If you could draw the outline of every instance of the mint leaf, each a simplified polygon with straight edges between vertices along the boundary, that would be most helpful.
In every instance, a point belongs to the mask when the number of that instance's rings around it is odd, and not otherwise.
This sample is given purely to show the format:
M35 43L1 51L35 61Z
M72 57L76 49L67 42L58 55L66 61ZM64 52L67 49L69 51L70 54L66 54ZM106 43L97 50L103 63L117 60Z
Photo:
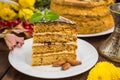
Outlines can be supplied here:
M59 19L59 15L56 13L52 12L48 12L44 15L44 19L47 21L53 21Z
M31 23L37 22L42 20L43 18L43 17L42 13L34 13L29 20Z
M49 11L47 8L44 10L44 15L47 15Z
M38 12L33 14L31 18L28 20L32 23L37 22L44 20L42 21L54 21L58 19L59 19L59 15L57 13L53 12L51 12L47 9L45 9L43 14L39 12L38 14Z

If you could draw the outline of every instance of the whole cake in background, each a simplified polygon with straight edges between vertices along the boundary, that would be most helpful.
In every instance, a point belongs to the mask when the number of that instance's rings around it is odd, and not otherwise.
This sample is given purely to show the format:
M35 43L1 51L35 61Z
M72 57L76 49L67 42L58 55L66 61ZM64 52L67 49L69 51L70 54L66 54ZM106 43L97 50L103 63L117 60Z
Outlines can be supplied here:
M38 22L34 24L33 43L32 50L33 51L32 58L32 65L34 66L43 65L47 65L51 64L56 61L61 60L76 60L76 58L77 54L76 56L77 43L76 26L77 25L73 22L65 18L61 17L58 18L60 19L53 21L44 21Z
M76 22L78 26L77 26L76 30L77 28L77 34L87 34L100 32L105 31L113 27L114 25L113 17L112 16L110 12L108 7L109 5L114 3L114 0L51 0L51 3L50 7L51 11L52 11L56 12L65 17Z

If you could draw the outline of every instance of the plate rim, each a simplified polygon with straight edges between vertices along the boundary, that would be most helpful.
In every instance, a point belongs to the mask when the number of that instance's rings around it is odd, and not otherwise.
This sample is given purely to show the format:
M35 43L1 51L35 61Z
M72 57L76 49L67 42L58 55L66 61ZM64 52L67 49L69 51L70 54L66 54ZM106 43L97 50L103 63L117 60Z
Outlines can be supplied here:
M114 27L113 27L109 29L108 30L96 33L90 34L78 34L77 37L93 37L106 35L112 33L114 31Z
M88 42L82 39L78 38L78 40L82 40L81 41L86 43L92 47L93 48L94 48L96 56L97 56L96 59L97 60L93 62L95 63L91 65L93 66L91 66L87 69L82 72L77 73L73 75L61 77L47 77L37 76L29 74L26 73L22 71L17 68L11 63L10 56L12 53L12 52L9 53L8 58L9 62L13 68L22 73L26 75L38 78L45 79L59 79L71 77L76 76L85 72L89 70L97 63L99 55L98 52L94 46ZM30 40L28 39L24 41Z

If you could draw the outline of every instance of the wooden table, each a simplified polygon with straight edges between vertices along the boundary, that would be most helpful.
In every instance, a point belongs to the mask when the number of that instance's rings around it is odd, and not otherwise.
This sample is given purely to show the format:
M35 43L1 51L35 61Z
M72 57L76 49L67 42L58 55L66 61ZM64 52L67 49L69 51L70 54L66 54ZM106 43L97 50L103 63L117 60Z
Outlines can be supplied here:
M2 40L0 40L0 80L44 80L44 79L32 77L19 72L16 70L9 64L8 59L9 50L8 49L6 46L5 42ZM105 36L94 37L86 38L80 38L83 39L87 41L93 45L96 49L100 46L103 41L107 39L105 38L108 38L109 35L105 35ZM87 71L87 72L80 74L76 76L71 77L62 79L57 79L60 80L86 80L86 79L88 75L89 71ZM100 55L99 56L98 62L101 61L110 61ZM120 63L111 62L114 64L115 64L115 65L120 67Z

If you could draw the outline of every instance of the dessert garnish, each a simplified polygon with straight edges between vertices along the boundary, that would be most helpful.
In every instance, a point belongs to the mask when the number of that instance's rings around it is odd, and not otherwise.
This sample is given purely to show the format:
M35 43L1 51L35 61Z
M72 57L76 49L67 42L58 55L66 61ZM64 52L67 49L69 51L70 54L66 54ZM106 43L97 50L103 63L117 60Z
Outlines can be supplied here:
M55 61L53 64L53 67L61 67L61 70L67 70L72 66L76 66L82 64L82 62L78 60L66 60L68 61L62 60L57 60L59 61Z
M58 19L59 19L59 15L57 13L49 11L50 10L46 9L42 12L44 13L38 12L33 14L29 21L33 23L43 21L54 21Z

